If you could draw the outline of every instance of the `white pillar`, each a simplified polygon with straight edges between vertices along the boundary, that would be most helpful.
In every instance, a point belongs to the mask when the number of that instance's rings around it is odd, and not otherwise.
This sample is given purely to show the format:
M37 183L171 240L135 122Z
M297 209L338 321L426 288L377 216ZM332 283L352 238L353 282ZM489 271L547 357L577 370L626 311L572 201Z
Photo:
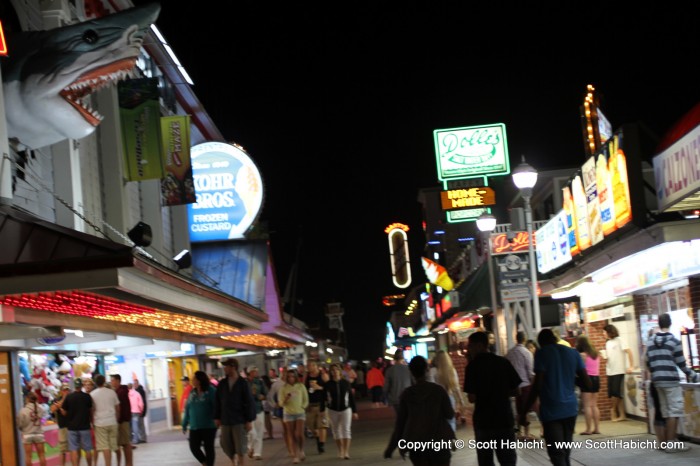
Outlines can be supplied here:
M11 205L13 200L12 181L12 167L10 151L8 140L7 127L4 100L4 91L0 85L0 173L0 205ZM0 83L2 83L2 74L0 69Z
M532 296L534 320L534 332L536 336L541 329L541 321L539 299L537 292L537 265L535 256L535 252L533 244L533 235L532 226L533 222L532 215L532 211L530 201L530 196L525 197L525 211L529 248L528 246L529 258L530 278L532 290L531 289Z

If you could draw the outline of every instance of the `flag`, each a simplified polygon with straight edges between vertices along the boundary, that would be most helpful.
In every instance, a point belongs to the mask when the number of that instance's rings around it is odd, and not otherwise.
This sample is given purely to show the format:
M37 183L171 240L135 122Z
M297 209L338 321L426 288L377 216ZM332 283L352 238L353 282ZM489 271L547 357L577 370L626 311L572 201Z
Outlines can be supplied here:
M163 178L164 172L161 155L160 124L160 110L159 95L157 86L158 80L154 78L144 78L123 81L118 84L119 108L125 159L126 163L126 177L128 181L138 181Z
M454 288L454 284L452 280L449 276L446 269L439 264L424 257L422 259L422 264L428 279L432 284L439 286L448 292Z
M191 204L196 202L191 160L190 155L190 115L185 115L161 117L161 131L164 165L165 163L165 176L161 184L163 205L168 206Z

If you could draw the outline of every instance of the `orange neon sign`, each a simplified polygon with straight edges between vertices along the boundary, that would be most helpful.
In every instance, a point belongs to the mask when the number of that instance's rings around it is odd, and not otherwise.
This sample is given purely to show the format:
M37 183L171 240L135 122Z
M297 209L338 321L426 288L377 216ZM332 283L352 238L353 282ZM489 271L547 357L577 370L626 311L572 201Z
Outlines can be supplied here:
M396 229L399 229L405 231L403 232L408 232L410 228L406 225L401 223L393 223L388 226L384 230L387 234Z
M6 56L8 55L7 44L5 38L2 22L1 20L0 22L0 56Z
M527 232L517 232L512 240L508 241L508 233L503 233L491 235L491 255L527 252L529 247L528 235ZM535 245L534 236L533 234L533 248Z

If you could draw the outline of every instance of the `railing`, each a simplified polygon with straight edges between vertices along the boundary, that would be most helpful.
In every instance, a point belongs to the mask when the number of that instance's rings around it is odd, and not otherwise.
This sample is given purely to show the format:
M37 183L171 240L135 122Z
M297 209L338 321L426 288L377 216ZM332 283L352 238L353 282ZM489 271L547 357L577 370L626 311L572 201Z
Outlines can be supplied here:
M511 231L511 226L510 222L505 224L498 224L492 233L506 233ZM533 232L536 231L543 226L549 221L545 220L543 221L534 221L532 226Z

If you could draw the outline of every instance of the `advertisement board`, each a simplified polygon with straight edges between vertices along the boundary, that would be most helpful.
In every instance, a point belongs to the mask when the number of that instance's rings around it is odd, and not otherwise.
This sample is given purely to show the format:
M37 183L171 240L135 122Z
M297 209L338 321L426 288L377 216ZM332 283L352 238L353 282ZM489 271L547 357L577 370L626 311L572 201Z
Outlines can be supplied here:
M599 153L589 157L569 183L562 188L562 211L535 233L539 272L545 273L570 261L577 255L591 247L602 242L605 238L633 221L633 212L630 180L628 176L628 144L633 152L637 150L637 145L629 142L635 137L632 130L620 130L604 144ZM566 241L569 251L565 255L561 248ZM641 185L641 169L634 189ZM643 195L639 194L637 202L643 202ZM635 153L635 161L639 157Z
M194 184L197 203L187 205L190 242L216 241L242 239L259 214L263 199L263 183L259 172L249 155L235 145L218 142L206 142L193 147L191 153Z
M500 175L506 175L510 173L509 159L505 125L501 123L486 125L434 130L434 139L439 180L462 179L480 177L487 175L493 176Z
M541 228L537 230L535 234L536 242L536 248L537 268L540 273L545 273L558 267L572 260L571 251L567 229L567 223L566 213L562 210Z

